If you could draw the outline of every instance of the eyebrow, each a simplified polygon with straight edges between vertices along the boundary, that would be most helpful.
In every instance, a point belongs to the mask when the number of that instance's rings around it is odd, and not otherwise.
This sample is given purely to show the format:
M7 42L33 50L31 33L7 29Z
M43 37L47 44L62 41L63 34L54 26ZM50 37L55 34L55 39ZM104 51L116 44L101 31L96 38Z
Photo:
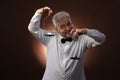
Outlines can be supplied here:
M65 26L71 23L69 20L66 24L59 25L61 26Z

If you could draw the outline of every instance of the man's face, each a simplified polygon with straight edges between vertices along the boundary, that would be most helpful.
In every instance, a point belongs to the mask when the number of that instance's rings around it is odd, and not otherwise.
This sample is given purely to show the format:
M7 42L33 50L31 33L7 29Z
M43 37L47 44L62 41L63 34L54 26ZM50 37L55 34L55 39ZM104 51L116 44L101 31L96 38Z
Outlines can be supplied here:
M74 28L73 24L69 21L69 17L64 17L64 18L58 21L58 26L56 28L57 32L62 36L66 38L68 38L72 36L70 33L73 28Z

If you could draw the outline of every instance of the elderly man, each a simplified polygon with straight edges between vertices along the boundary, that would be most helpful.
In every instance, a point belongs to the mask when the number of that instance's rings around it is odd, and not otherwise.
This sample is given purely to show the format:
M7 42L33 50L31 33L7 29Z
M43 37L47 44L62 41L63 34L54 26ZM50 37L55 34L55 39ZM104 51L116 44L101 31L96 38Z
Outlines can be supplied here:
M95 29L81 28L83 29L75 29L70 17L69 13L65 12L66 11L61 11L55 14L52 19L56 31L54 32L48 31L41 28L40 27L41 18L46 18L41 16L47 14L46 17L51 16L49 15L53 12L52 11L49 7L44 7L37 10L31 20L28 27L29 31L41 42L47 47L47 62L45 72L42 80L86 80L84 71L83 62L83 58L85 51L89 48L94 47L101 44L105 41L105 35L97 30Z

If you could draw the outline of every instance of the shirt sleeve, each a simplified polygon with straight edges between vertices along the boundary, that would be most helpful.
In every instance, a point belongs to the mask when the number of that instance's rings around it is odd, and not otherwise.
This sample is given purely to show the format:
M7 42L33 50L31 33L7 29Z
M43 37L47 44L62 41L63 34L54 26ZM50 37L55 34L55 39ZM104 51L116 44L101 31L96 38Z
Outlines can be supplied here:
M50 39L45 37L44 35L50 31L44 30L41 28L40 27L40 21L42 14L40 14L36 12L35 13L30 22L28 26L28 29L32 34L34 36L39 40L45 45L47 45L50 40Z
M106 36L102 33L95 29L87 29L87 35L86 40L87 46L88 48L98 46L96 45L101 45L105 40Z

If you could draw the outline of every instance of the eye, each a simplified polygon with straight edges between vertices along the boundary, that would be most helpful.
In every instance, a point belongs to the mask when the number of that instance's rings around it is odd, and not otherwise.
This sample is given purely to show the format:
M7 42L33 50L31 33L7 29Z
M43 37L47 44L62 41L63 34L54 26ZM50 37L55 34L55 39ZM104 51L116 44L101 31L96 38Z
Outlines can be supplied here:
M65 28L66 25L61 25L60 27L61 29Z
M65 25L70 26L72 24L69 22Z

